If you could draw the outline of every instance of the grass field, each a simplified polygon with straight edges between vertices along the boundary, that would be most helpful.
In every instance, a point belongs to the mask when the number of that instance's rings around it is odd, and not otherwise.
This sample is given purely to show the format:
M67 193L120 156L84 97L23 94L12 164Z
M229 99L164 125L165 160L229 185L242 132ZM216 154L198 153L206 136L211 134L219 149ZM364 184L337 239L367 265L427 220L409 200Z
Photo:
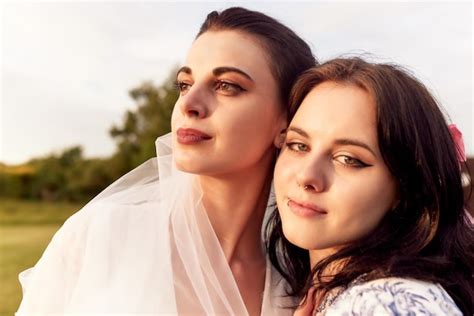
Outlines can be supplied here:
M21 299L21 287L18 281L18 274L22 271L34 265L38 260L52 237L66 219L72 214L82 207L83 204L23 201L21 200L0 199L0 315L13 315L17 309Z

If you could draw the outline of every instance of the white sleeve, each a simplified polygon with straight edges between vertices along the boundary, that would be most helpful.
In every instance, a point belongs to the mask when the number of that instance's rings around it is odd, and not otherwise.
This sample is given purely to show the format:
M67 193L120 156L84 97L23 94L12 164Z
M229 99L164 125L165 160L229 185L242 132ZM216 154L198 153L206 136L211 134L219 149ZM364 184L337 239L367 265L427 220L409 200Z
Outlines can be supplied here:
M80 271L82 247L83 229L84 216L78 212L66 221L66 222L55 234L42 256L35 266L20 273L19 278L22 288L23 294L23 298L16 315L43 315L59 313L63 313L66 305L74 288L76 281Z

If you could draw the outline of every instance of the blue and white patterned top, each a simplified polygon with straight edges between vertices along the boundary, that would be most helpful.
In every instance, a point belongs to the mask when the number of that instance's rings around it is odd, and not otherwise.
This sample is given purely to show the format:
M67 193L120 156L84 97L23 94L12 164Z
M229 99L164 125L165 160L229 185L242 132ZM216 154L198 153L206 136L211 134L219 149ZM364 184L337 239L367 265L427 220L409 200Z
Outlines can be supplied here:
M391 277L392 278L384 278L353 285L338 295L333 302L317 315L331 316L336 315L340 316L375 315L408 315L463 315L447 292L438 284L430 283L417 280Z

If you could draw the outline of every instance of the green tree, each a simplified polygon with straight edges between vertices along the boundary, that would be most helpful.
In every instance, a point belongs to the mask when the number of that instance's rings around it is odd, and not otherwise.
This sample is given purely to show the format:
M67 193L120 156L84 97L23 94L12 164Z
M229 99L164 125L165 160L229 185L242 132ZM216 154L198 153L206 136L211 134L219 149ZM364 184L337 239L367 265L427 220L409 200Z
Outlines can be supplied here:
M110 135L117 141L117 151L111 159L111 163L116 169L120 175L132 169L152 157L156 156L155 147L155 141L157 137L168 133L171 129L171 116L173 108L179 94L174 87L174 83L170 77L163 85L157 87L151 82L145 82L133 89L129 93L130 97L136 102L136 109L127 111L122 122L119 126L113 126L110 131Z
M103 159L84 159L81 146L70 147L58 154L51 154L45 157L33 159L25 165L12 167L0 164L0 196L7 197L40 199L47 200L64 200L83 201L94 196L119 177L155 155L155 142L156 138L169 132L171 128L171 116L173 108L178 96L178 92L174 87L174 81L171 77L160 86L156 86L151 82L145 82L129 91L130 96L135 103L134 109L126 112L122 122L109 130L110 134L117 144L117 150L111 157Z
M31 161L34 166L36 171L31 184L31 196L45 200L50 200L69 199L70 196L69 183L75 180L70 174L72 169L83 161L82 153L82 149L79 145L74 147L68 148L58 155L56 154L52 154L44 158Z

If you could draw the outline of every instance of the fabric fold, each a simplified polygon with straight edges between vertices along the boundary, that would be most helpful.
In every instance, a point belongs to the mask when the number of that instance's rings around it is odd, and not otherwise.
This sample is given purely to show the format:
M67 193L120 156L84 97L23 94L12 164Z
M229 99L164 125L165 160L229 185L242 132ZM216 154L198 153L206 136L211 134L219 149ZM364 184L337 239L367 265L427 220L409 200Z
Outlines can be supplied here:
M67 220L55 235L37 264L19 275L23 290L23 300L16 315L74 314L79 315L119 314L182 315L248 315L247 311L221 247L201 202L202 192L196 176L177 170L173 161L170 134L158 138L156 143L157 157L150 160L120 178ZM272 280L279 277L268 263L266 284L262 314L273 315L292 314L289 309L278 309L283 305L292 305L284 296L284 282L277 286Z

